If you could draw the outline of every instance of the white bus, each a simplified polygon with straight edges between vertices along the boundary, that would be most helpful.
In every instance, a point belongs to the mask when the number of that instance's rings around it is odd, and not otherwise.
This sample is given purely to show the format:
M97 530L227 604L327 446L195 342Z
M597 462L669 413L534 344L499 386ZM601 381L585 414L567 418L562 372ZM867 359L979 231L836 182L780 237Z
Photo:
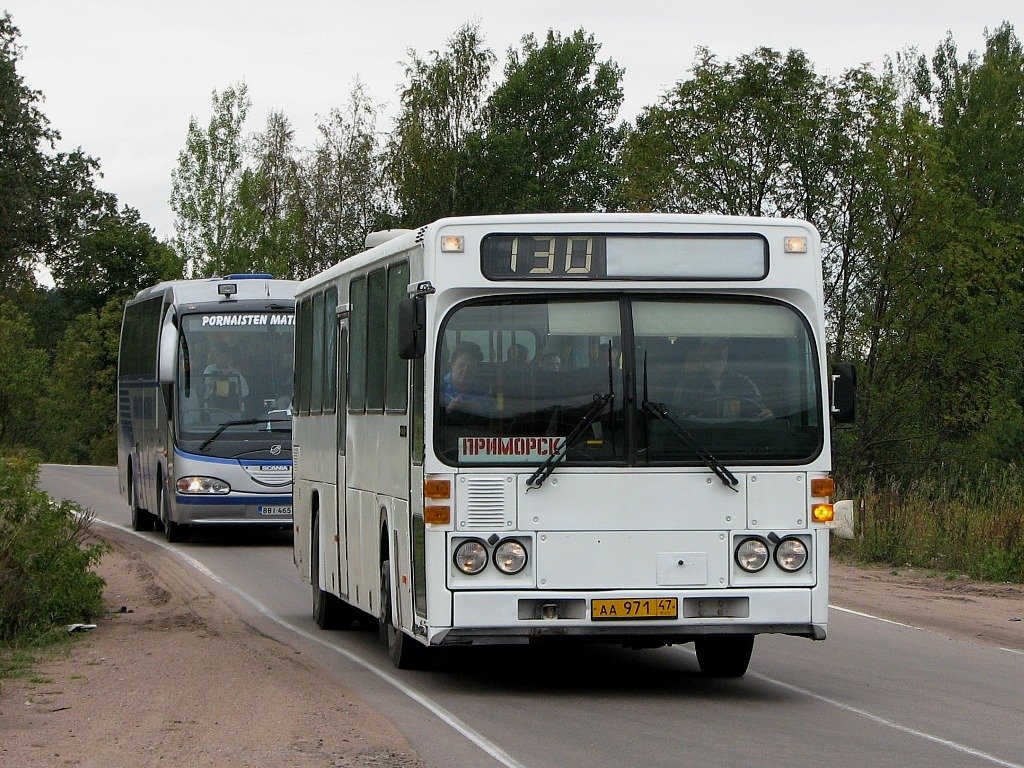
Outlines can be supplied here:
M782 633L823 640L827 630L829 534L832 516L829 388L836 420L852 418L852 368L826 373L821 265L817 232L805 221L654 214L586 214L448 218L392 238L302 283L297 294L294 560L312 586L314 618L321 627L338 626L363 613L377 617L393 663L404 668L424 663L431 647L558 639L648 647L694 641L700 668L711 676L744 674L757 633Z
M297 281L276 280L264 274L247 274L208 279L165 282L139 292L126 306L121 332L118 368L118 470L120 491L129 504L135 531L160 527L169 541L183 540L194 526L241 524L290 528L292 517L291 464L291 404L293 384L294 300Z

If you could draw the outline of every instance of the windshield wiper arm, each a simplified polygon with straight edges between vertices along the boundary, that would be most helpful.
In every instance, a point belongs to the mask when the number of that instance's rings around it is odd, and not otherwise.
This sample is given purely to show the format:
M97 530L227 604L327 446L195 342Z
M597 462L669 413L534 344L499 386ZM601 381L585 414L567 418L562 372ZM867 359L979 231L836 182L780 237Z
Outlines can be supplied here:
M643 410L666 422L672 432L707 466L711 469L724 485L734 491L739 492L737 486L739 481L725 465L701 447L686 428L680 424L678 418L662 403L644 400L642 404Z
M208 439L200 445L199 450L204 450L215 440L229 427L243 425L251 425L267 423L269 432L269 424L277 422L291 422L291 418L278 418L268 419L265 418L261 419L255 419L235 420L222 423Z
M567 436L557 450L548 456L545 460L526 481L527 489L541 487L546 478L553 472L555 464L566 455L569 448L581 438L586 428L591 424L614 397L613 393L608 393L595 395L593 404Z

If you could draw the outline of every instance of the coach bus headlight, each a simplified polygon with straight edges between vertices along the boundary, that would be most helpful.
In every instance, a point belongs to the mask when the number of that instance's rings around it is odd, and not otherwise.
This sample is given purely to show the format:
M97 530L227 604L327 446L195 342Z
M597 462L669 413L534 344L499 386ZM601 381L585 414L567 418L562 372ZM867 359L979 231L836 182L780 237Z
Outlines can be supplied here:
M182 494L226 494L230 492L230 485L222 480L216 478L203 476L187 476L178 479L176 485L177 491Z
M487 563L487 551L483 542L475 539L469 539L459 544L455 551L454 562L459 571L468 575L473 575L482 571Z
M521 572L525 567L528 559L526 550L522 543L514 539L506 539L498 544L494 551L493 558L495 566L503 573L511 575Z
M735 559L740 568L747 572L754 573L763 569L767 564L769 557L769 550L765 541L756 537L751 537L743 540L736 549Z
M789 537L781 540L775 549L774 558L778 567L787 572L797 572L806 564L808 557L807 546L798 538Z

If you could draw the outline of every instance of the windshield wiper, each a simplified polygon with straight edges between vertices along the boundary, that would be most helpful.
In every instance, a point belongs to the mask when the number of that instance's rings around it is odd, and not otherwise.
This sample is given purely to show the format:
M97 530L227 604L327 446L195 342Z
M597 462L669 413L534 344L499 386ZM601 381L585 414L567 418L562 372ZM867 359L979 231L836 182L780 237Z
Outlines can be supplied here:
M586 428L599 416L602 411L614 398L613 392L594 395L594 401L590 408L571 431L556 451L548 456L545 460L526 481L527 489L541 487L543 483L553 471L556 463L567 454L568 449L581 438Z
M199 450L204 450L225 431L228 427L235 426L246 425L267 424L267 431L290 431L290 425L288 430L273 430L270 426L271 423L292 423L290 418L263 418L259 419L250 419L229 421L222 423L208 439L200 445Z
M686 428L682 425L677 417L662 403L644 400L642 404L643 410L666 422L670 430L707 466L711 469L724 485L734 491L739 492L737 486L739 481L725 465L701 447Z

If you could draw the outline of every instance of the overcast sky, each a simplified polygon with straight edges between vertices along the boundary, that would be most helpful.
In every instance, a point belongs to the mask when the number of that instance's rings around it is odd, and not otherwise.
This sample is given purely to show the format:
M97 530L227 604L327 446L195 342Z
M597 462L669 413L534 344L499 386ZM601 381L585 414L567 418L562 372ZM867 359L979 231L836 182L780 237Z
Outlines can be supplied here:
M589 0L446 0L360 0L2 0L0 8L11 13L25 51L18 69L30 87L44 93L43 111L63 136L65 149L79 146L100 160L104 177L99 184L136 209L163 239L173 235L173 216L169 207L170 177L192 116L205 126L210 114L210 93L245 80L253 102L248 130L262 130L268 112L279 108L293 121L299 146L312 146L318 117L344 104L357 75L387 114L393 116L409 48L422 54L443 48L449 36L465 21L479 21L484 38L503 64L505 51L529 31L542 38L549 28L567 34L582 26L602 44L601 59L611 58L625 69L623 119L630 119L687 73L701 44L726 61L762 45L781 50L804 49L820 74L836 75L859 63L880 67L884 58L911 45L929 56L950 30L962 55L984 49L984 31L1007 21L1024 37L1024 0L651 0Z

